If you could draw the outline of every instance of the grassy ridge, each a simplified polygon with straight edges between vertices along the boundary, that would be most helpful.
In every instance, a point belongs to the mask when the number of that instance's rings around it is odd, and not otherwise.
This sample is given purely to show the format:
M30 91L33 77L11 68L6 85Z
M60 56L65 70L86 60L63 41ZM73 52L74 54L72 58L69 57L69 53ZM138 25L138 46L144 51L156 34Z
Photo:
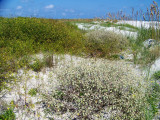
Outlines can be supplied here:
M18 17L20 18L0 18L0 88L2 88L4 82L7 82L8 76L8 74L14 72L14 71L22 66L21 64L25 65L26 63L20 61L16 58L19 58L40 52L46 51L50 51L60 53L69 53L78 54L83 52L84 44L84 39L82 34L75 26L67 24L65 24L62 22L55 20L44 19L32 18L24 18Z
M0 21L1 26L0 30L1 32L0 36L4 39L5 39L1 45L2 48L6 46L7 45L8 47L8 43L16 42L17 44L17 40L23 42L28 42L34 44L31 46L35 48L33 45L43 46L45 48L49 48L44 46L50 44L52 44L53 45L52 50L57 51L68 51L72 48L71 47L75 48L75 49L71 51L78 52L75 50L79 50L79 48L81 48L83 43L82 39L82 35L78 31L73 25L68 25L61 22L59 22L55 20L42 19L32 18L15 18L7 19L9 18L5 18ZM43 48L39 48L39 50L41 49ZM77 43L79 44L74 44Z

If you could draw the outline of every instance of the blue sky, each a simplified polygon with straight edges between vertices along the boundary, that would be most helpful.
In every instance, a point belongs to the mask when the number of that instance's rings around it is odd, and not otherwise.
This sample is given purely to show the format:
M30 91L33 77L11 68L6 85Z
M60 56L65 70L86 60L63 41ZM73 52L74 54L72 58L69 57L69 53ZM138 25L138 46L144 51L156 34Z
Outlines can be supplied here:
M131 13L131 9L132 7L137 10L141 9L145 11L147 7L148 7L154 2L151 0L0 0L0 16L10 17L19 16L35 17L52 18L60 18L58 19L65 18L87 18L104 17L109 12L114 13L121 10L128 14ZM154 0L159 4L160 6L160 2L159 0Z

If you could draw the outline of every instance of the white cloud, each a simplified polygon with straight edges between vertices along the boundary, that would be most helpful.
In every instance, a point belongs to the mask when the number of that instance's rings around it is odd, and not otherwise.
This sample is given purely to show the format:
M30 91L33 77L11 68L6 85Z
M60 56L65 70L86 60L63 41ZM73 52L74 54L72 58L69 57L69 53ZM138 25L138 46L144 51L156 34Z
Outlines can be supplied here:
M140 7L143 7L144 5L145 4L140 4Z
M0 9L0 11L10 11L10 9Z
M38 15L39 11L40 10L36 9L34 10L33 11L33 15L36 16Z
M65 8L65 12L68 12L70 10L66 9Z
M62 15L65 16L66 16L66 13L63 12Z
M74 13L76 11L72 9L65 9L65 13L66 12Z
M28 2L30 0L20 0L23 2Z
M72 13L76 12L72 9L69 11Z
M22 12L17 12L16 14L17 16L21 16L22 14Z
M17 6L16 10L17 9L22 9L22 6Z
M51 9L55 7L53 6L55 5L51 4L44 7L47 9Z
M15 14L16 16L20 16L23 15L23 10L19 10L21 11L17 11Z
M78 14L81 16L85 14L83 13Z
M127 7L128 6L123 6L123 9L126 9Z

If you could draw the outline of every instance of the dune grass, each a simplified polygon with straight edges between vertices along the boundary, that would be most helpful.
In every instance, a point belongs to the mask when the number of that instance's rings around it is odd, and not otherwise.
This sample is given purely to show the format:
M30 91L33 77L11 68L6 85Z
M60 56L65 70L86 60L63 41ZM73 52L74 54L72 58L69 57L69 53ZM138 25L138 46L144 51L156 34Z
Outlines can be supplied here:
M131 44L130 44L132 51L133 49L134 58L134 62L137 64L141 64L142 66L147 64L152 63L160 56L160 52L159 50L160 48L159 43L160 41L159 36L160 38L159 30L151 26L150 28L146 28L142 27L138 32L138 34L136 40L134 37L131 41ZM155 39L156 41L156 45L152 46L148 48L149 47L144 47L143 42L148 39Z

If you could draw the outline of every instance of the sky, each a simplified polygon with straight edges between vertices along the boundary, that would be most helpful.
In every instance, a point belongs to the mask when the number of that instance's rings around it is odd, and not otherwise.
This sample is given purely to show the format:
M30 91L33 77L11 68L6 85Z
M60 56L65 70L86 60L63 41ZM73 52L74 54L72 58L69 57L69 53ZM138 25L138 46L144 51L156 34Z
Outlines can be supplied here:
M46 18L61 19L65 19L84 18L94 18L96 17L105 18L107 13L115 13L122 10L124 13L131 14L133 8L136 10L140 10L146 11L146 8L151 6L149 5L153 3L153 0L0 0L0 16L7 17L16 17L20 16L25 17L37 17ZM155 0L156 1L160 6L160 0Z

